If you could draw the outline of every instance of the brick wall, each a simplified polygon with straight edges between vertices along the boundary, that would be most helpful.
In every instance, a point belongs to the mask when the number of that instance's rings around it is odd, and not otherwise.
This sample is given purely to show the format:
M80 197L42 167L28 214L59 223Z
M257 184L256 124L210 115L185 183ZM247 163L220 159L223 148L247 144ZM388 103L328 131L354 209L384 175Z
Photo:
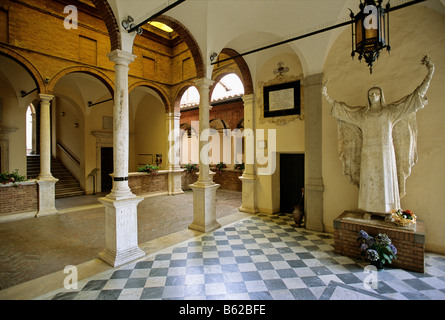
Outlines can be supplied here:
M0 216L8 215L18 213L33 212L38 210L38 192L37 185L34 181L21 184L18 186L14 186L9 184L0 186Z
M184 170L181 177L182 179L181 183L182 185L182 190L189 190L192 189L188 186L191 184L195 183L198 179L198 173L197 171L189 173L188 172Z
M236 101L228 103L215 106L209 111L209 116L210 120L216 119L220 119L224 121L228 126L231 130L235 129L238 124L244 117L244 101ZM185 123L191 124L192 121L199 121L199 109L194 109L192 110L186 110L181 112L181 116L180 123L181 125Z
M334 221L335 254L336 253L358 259L362 259L359 243L357 240L359 231L362 230L366 231L369 235L374 236L380 233L386 233L394 245L397 249L397 259L392 262L391 266L407 270L424 273L425 233L424 222L418 220L414 231L407 228L401 228L394 225L394 227L375 225L343 219L349 212L345 212Z

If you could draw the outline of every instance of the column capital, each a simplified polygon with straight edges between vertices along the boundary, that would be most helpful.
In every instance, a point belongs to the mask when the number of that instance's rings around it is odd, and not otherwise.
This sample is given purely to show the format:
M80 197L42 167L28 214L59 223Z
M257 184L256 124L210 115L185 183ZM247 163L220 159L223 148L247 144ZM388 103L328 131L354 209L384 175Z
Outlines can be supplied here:
M177 119L176 120L180 119L181 113L177 112L167 112L166 114L166 118L169 119L175 119L173 120Z
M195 86L199 87L198 88L198 90L203 87L206 88L208 88L214 84L214 81L210 79L206 78L201 78L194 81Z
M324 73L319 73L317 74L313 74L306 76L303 80L303 85L307 87L308 86L320 84L324 83L323 82Z
M126 51L125 51L117 49L108 54L109 60L117 64L124 65L128 65L135 60L137 56L133 54Z
M43 101L49 102L53 100L54 99L54 95L44 94L39 94L40 99Z
M244 103L254 103L255 99L255 94L246 94L248 95L243 95L242 99Z

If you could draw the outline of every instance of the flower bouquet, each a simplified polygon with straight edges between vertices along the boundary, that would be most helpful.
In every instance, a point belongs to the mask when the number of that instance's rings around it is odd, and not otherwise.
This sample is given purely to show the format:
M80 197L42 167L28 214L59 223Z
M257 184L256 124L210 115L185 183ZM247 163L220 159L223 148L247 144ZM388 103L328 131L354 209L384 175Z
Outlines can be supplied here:
M416 219L417 219L416 215L409 210L405 210L399 209L397 211L392 213L392 218L394 222L395 223L401 226L407 226L411 224L416 224Z
M383 264L387 263L391 264L392 260L396 259L397 249L391 242L390 238L385 234L380 233L374 237L370 236L366 231L361 230L357 239L360 243L361 254L364 258L368 260L379 269L383 268Z

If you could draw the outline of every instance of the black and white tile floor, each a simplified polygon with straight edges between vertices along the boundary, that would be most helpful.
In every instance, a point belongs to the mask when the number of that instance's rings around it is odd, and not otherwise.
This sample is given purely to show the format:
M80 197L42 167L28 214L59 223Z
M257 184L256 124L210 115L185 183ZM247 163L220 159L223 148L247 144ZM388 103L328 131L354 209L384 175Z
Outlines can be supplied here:
M113 269L79 282L77 290L61 289L37 298L39 300L94 300L98 299L117 300L183 300L290 300L306 299L313 300L368 300L372 299L421 300L445 300L445 256L426 253L426 270L424 274L416 273L390 267L378 272L366 272L366 264L334 253L334 240L332 235L309 231L296 227L290 215L258 215L241 220L230 225L179 244L122 267Z

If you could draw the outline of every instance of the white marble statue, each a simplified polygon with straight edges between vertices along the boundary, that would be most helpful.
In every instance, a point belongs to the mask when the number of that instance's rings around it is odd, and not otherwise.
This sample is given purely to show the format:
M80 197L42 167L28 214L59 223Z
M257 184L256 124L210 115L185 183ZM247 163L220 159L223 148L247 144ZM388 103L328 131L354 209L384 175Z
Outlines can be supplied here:
M392 211L401 208L400 200L405 194L405 181L411 172L411 167L417 162L417 135L416 112L427 104L426 94L434 72L434 65L427 54L420 62L428 68L428 74L421 84L410 94L400 100L386 105L382 89L378 87L371 88L368 92L368 102L366 106L352 107L342 102L336 101L328 95L326 85L329 80L323 85L322 92L332 107L331 115L338 120L338 139L339 155L343 165L343 172L353 183L359 187L359 195L358 208L369 213L388 216Z

